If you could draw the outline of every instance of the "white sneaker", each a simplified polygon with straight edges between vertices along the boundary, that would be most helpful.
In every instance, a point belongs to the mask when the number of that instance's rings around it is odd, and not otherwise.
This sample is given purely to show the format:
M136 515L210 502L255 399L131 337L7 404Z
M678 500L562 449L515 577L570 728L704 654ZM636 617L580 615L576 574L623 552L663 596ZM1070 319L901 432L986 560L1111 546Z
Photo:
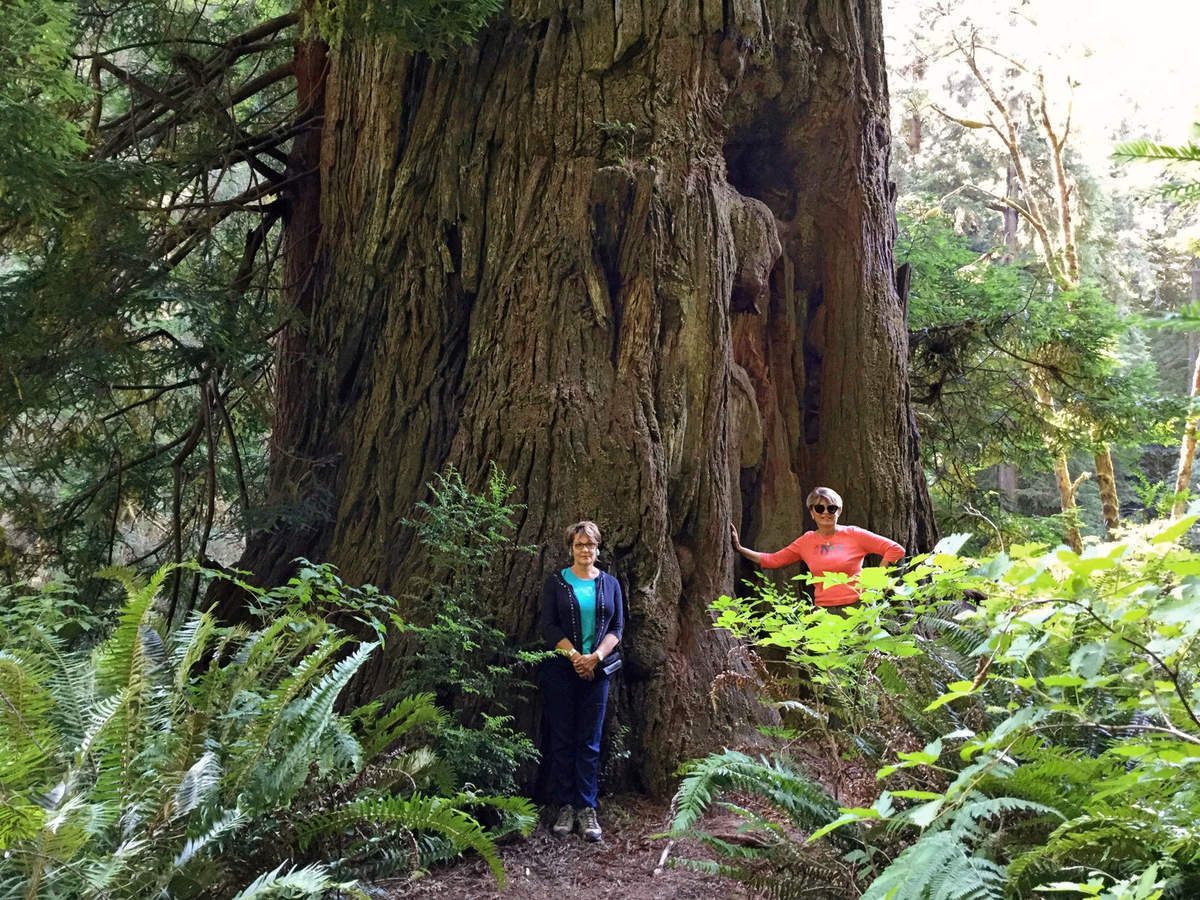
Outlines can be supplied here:
M559 837L567 837L572 831L574 826L575 816L573 808L569 805L563 805L559 810L554 823L551 828L552 833Z

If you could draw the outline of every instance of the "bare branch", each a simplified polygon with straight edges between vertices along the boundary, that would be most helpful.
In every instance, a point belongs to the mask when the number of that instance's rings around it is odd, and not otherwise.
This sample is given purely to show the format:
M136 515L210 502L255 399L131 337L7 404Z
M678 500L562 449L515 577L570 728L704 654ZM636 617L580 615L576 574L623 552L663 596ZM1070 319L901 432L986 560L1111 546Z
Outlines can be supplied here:
M129 111L104 125L103 130L113 135L95 154L100 157L112 157L136 143L156 136L166 130L184 123L204 110L205 104L188 103L190 99L203 91L242 57L276 46L275 42L261 43L263 39L271 36L298 21L298 14L291 13L264 23L229 40L205 60L198 60L183 52L177 53L175 59L179 69L161 89L139 83L157 94L149 102L134 105ZM223 102L223 108L233 105L291 75L289 62L251 80L234 90ZM159 120L173 110L177 113L164 122ZM216 101L209 97L208 109Z
M1070 190L1064 160L1065 131L1061 137L1056 133L1050 116L1043 74L1039 72L1036 78L1036 85L1038 93L1040 120L1044 136L1049 147L1057 193L1058 224L1062 238L1065 275L1066 281L1062 287L1075 287L1079 281L1079 267L1074 225L1070 204Z
M981 48L973 32L967 45L956 35L953 40L973 75L1004 123L1004 133L997 129L1011 160L1028 209L1027 219L1034 228L1043 249L1044 261L1053 279L1063 288L1071 287L1068 277L1063 271L1049 231L1044 225L1045 219L1042 215L1035 195L1031 189L1031 183L1020 145L1019 133L1008 107L982 72L976 58L976 51Z
M197 385L201 382L201 378L189 378L171 385L159 386L148 396L116 409L102 417L99 421L106 422L117 417L122 416L136 408L152 403L171 391ZM140 387L130 388L124 386L112 385L112 389L149 389Z
M97 55L93 57L93 68L107 71L114 75L123 83L144 95L162 104L175 108L177 107L177 100L144 81L127 70L115 64L105 56Z

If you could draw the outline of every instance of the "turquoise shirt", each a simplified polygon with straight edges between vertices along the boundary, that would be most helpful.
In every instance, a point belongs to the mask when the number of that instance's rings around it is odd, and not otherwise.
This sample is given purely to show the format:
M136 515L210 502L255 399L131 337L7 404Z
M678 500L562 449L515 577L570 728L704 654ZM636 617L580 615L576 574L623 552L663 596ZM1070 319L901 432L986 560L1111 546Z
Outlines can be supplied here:
M580 609L581 619L581 634L583 647L579 648L581 653L588 654L594 651L596 614L596 581L580 579L569 567L562 570L562 575L573 591Z

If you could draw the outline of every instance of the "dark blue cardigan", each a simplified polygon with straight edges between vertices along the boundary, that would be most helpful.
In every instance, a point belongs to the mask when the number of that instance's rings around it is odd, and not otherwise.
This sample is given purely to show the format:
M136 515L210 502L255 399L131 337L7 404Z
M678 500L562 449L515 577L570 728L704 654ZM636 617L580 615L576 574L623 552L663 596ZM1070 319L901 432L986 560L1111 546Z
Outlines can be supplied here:
M569 639L574 647L582 652L581 611L573 590L562 575L561 570L557 570L547 577L542 588L539 632L550 650L564 637ZM620 642L624 621L623 598L620 585L616 578L600 569L596 582L596 609L595 644L597 648L605 636L614 633Z

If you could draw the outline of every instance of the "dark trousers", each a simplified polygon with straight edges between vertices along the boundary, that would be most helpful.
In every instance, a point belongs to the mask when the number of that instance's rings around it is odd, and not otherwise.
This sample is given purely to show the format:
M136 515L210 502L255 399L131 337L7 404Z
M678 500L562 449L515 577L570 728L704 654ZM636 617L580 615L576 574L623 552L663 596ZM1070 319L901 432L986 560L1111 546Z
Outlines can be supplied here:
M543 761L546 790L552 803L580 808L597 806L600 745L610 680L599 672L592 682L580 678L566 659L557 657L545 662L540 669L539 678L545 704L545 718L548 735L546 756Z

